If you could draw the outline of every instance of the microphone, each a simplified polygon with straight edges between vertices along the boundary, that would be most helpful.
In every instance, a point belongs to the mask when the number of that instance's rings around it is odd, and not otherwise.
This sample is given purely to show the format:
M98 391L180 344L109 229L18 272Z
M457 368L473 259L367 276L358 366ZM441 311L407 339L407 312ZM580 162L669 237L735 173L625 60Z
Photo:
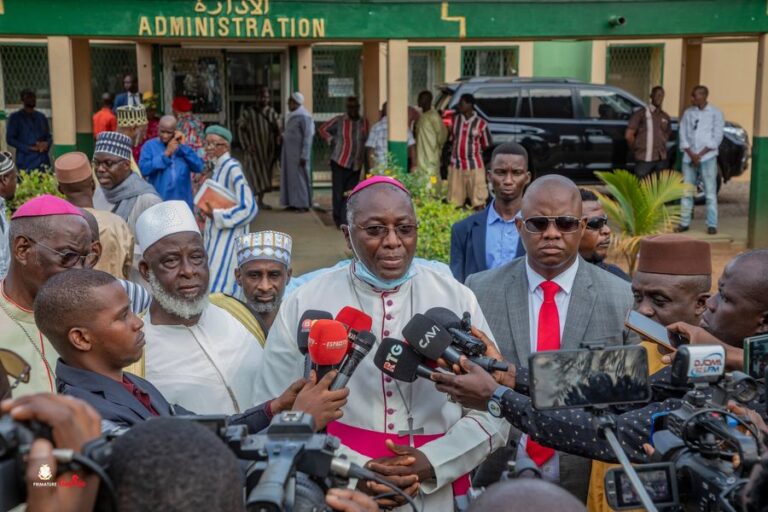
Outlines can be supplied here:
M458 364L462 353L452 346L453 338L446 329L424 314L416 314L403 329L402 333L413 349L428 359L435 361L441 357L452 364ZM468 357L468 359L489 372L500 371L507 371L508 367L506 363L485 357Z
M725 371L725 352L724 347L717 345L681 345L678 349L674 359L671 371L671 381L673 385L684 386L688 384L707 383L717 382Z
M318 375L318 380L335 366L339 364L347 353L349 344L346 330L342 324L334 320L325 319L321 319L314 322L309 332L308 339L308 353L313 364L315 364Z
M384 373L397 380L407 382L414 382L418 376L429 380L433 370L422 364L422 357L417 353L408 344L403 341L391 338L384 338L381 343L374 357L374 364Z
M460 319L456 314L447 308L439 307L434 307L425 312L425 315L436 323L444 327L453 336L456 343L464 354L468 356L480 356L485 353L486 349L485 345L481 340L470 334L466 330L471 324L471 320L468 313L464 313L464 318Z
M308 336L313 323L318 320L323 319L327 319L329 320L333 318L329 312L318 310L306 310L302 315L298 324L297 339L298 348L301 354L305 356L304 378L308 378L311 368L311 359L307 356L308 348Z
M372 349L376 341L376 337L366 329L356 334L355 341L351 345L349 352L341 366L329 389L333 391L344 388L357 367Z
M345 325L346 329L347 329L350 341L355 341L358 334L363 331L370 331L372 326L372 318L363 312L355 308L348 306L344 306L337 314L335 319Z

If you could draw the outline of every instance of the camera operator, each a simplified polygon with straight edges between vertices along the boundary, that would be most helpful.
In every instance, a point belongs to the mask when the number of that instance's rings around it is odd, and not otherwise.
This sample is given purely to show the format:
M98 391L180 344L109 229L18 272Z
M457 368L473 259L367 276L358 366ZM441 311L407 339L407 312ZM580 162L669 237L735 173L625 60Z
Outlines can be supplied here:
M461 369L466 374L454 376L436 373L432 375L439 390L449 393L455 400L470 408L482 408L494 394L502 396L503 414L514 426L529 434L537 441L560 450L600 460L616 462L607 442L599 439L592 417L580 409L545 412L535 411L527 394L527 372L517 371L514 387L509 385L515 372L511 368L503 377L508 389L500 388L495 378L468 360L462 360ZM768 296L761 292L768 288L768 250L753 250L737 256L726 267L719 283L718 293L707 300L707 309L702 316L701 331L689 329L696 336L689 339L693 343L701 342L704 338L703 333L713 329L712 335L705 337L728 347L734 347L745 337L768 331ZM686 390L676 390L669 386L670 368L665 368L650 376L655 400L646 406L615 415L618 437L629 458L636 462L648 462L648 457L642 447L650 438L653 414L678 409L682 403L680 399ZM764 414L764 404L754 403L749 406ZM714 333L726 339L724 343L713 337Z
M108 426L121 428L130 427L154 416L166 416L194 414L181 407L170 405L160 392L149 382L122 370L141 357L144 345L143 323L130 309L130 300L122 287L111 275L98 271L85 269L68 271L54 276L40 290L34 302L35 320L40 329L53 344L60 356L57 366L57 387L60 393L75 396L86 401L100 412ZM301 380L295 382L279 397L228 418L230 423L247 425L251 433L265 429L274 414L294 407L314 416L318 430L342 415L340 408L345 404L348 390L329 391L328 387L336 375L332 371L318 383Z
M27 503L26 512L78 512L89 511L93 509L99 485L98 477L90 473L68 472L61 475L59 481L80 481L85 486L37 486L33 484L43 481L39 475L44 474L42 468L47 465L52 475L56 476L57 464L53 454L54 445L57 449L70 449L80 453L84 444L100 436L100 416L93 408L83 401L69 397L46 394L33 394L0 403L0 414L9 414L12 419L19 422L37 422L51 429L53 444L46 439L36 439L32 445L26 463Z

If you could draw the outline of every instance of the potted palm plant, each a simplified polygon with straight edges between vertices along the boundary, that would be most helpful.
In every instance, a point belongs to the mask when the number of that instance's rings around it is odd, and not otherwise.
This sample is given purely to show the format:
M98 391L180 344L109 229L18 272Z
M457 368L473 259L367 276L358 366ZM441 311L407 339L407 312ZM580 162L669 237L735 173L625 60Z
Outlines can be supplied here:
M679 201L691 186L684 183L681 174L673 170L669 170L640 179L626 170L617 170L613 172L595 172L596 177L606 186L607 194L595 191L602 206L615 228L614 244L617 251L625 258L630 275L634 275L640 240L646 236L668 232L679 222L680 209Z

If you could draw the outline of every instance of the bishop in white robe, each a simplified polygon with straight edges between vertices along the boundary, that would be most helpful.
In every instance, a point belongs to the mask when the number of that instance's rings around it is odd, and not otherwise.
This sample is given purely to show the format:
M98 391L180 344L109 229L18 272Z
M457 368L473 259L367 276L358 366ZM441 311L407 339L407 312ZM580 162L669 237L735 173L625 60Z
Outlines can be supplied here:
M274 396L303 373L304 359L298 349L296 335L301 316L307 309L323 310L335 315L345 306L354 307L371 316L373 321L371 332L377 337L377 344L358 367L348 383L350 394L341 419L328 426L328 433L340 437L345 452L353 462L363 465L370 459L393 455L384 444L388 438L401 445L409 445L409 432L415 429L414 444L426 457L434 470L435 480L420 482L421 495L417 499L425 512L442 512L453 509L453 496L464 494L468 485L467 474L476 467L491 453L506 443L509 425L485 412L469 411L448 400L448 396L437 391L433 382L421 378L412 383L398 382L384 375L372 362L381 339L387 337L402 338L402 329L416 313L424 313L432 307L446 307L459 315L468 310L474 326L491 336L489 327L472 292L454 279L423 265L413 264L399 286L389 289L378 289L362 279L363 272L356 272L355 267L361 263L357 257L352 265L331 271L305 284L285 299L268 336L264 358L267 362L257 377L257 400ZM386 191L377 189L374 194L386 195ZM372 186L363 182L358 187Z

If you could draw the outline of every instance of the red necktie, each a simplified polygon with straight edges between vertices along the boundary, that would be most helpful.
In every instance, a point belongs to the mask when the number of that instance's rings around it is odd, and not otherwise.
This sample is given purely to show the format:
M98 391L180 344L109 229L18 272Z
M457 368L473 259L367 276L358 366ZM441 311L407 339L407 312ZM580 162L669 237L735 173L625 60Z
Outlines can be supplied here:
M560 325L559 316L555 299L555 295L560 289L559 285L552 281L544 281L540 285L544 295L543 303L539 312L537 332L537 351L560 350ZM553 449L542 446L528 438L526 446L526 452L537 465L541 466L553 456L555 452Z

